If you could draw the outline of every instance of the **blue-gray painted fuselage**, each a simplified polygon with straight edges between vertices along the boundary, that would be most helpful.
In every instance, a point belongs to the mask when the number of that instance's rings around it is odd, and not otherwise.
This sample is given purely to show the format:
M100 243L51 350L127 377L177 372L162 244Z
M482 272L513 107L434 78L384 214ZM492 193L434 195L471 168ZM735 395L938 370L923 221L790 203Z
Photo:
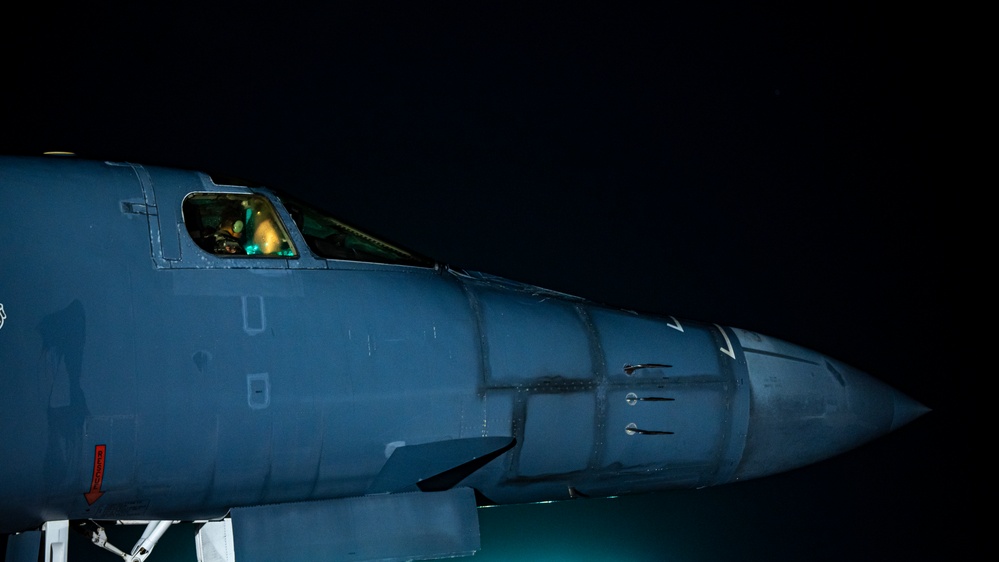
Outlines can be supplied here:
M824 355L752 331L622 310L485 274L451 269L389 246L394 257L379 260L375 249L330 258L337 236L315 241L297 203L267 189L217 184L205 173L72 159L0 158L0 202L5 271L0 277L0 407L7 462L0 464L0 533L22 532L53 520L204 520L264 505L270 518L296 502L471 489L478 502L517 503L706 486L769 475L838 454L898 427L925 411L917 403L859 371ZM252 251L231 256L208 248L191 222L198 203L241 202L240 220L260 234ZM272 211L269 220L252 218L262 204Z

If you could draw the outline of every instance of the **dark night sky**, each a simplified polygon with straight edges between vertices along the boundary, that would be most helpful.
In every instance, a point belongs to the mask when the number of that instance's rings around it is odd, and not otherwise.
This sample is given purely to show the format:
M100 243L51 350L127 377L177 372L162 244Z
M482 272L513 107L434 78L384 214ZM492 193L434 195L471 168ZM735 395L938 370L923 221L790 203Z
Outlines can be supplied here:
M933 14L895 11L877 3L666 4L659 7L515 7L505 2L425 3L410 7L370 2L358 7L201 7L196 9L46 5L0 21L4 65L0 111L0 152L19 155L66 149L88 157L210 170L246 177L313 200L343 218L454 266L477 269L629 308L748 328L825 352L882 379L935 410L909 426L846 455L780 476L719 488L627 498L480 510L484 547L475 560L868 560L962 558L979 538L970 498L985 488L971 474L969 397L976 387L954 357L950 212L953 196L936 175L938 102L934 95Z

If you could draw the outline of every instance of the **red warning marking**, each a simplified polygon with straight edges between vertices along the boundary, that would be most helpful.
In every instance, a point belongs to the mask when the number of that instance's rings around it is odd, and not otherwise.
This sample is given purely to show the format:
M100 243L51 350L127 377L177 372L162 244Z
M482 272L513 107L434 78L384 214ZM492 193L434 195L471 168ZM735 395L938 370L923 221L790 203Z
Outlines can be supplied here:
M102 484L105 467L106 445L102 444L95 446L94 463L93 474L91 484L90 491L84 494L88 505L95 503L104 493L100 489Z

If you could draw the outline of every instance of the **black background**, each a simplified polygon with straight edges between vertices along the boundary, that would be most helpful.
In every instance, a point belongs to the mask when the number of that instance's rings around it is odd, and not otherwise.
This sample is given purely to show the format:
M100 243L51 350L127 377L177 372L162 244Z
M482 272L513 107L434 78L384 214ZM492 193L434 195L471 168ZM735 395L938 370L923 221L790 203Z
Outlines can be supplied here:
M626 498L481 509L483 560L873 560L961 558L979 537L971 507L984 488L971 474L970 396L982 383L956 359L952 292L960 291L952 190L937 174L941 142L933 132L939 117L936 14L891 9L878 3L701 4L521 6L503 2L366 3L362 7L333 3L305 7L212 3L197 8L75 5L46 5L3 16L0 147L8 155L67 149L85 157L194 168L250 178L313 200L339 217L456 267L482 270L618 306L752 329L822 351L868 372L934 409L898 432L840 457L782 475L718 488Z

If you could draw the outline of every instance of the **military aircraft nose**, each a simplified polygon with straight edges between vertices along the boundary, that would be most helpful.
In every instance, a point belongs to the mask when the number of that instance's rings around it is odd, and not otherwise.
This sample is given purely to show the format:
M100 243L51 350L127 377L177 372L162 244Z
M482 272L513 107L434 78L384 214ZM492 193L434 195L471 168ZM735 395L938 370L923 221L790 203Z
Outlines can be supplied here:
M828 372L832 373L840 388L817 385L828 404L835 404L834 411L826 412L828 428L844 433L842 440L852 439L848 446L854 447L878 436L894 431L929 411L928 408L892 387L861 371L822 356L822 360Z
M889 431L893 431L903 426L930 411L929 408L896 390L893 391L894 405L894 414L892 424Z
M928 409L897 390L859 370L816 352L783 341L742 330L735 330L745 353L750 385L750 418L743 455L734 479L746 479L796 468L846 451L898 428L925 413Z

